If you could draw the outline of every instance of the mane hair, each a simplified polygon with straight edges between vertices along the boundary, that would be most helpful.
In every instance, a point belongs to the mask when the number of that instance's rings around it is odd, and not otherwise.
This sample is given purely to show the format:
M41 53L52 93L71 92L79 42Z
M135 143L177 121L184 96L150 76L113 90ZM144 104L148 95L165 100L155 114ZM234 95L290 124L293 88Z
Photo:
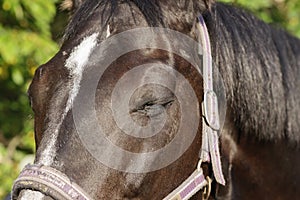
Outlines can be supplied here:
M128 4L131 9L131 14L134 18L134 7L140 10L140 11L150 27L165 27L177 30L178 31L184 32L184 29L191 28L198 14L211 7L213 0L189 0L173 1L151 0L97 0L99 1L91 0L65 0L62 6L72 10L72 5L75 5L75 12L65 32L64 40L65 40L77 34L82 31L82 27L89 23L95 19L100 17L102 27L99 29L103 29L114 15L118 15L120 11L117 8L122 4ZM77 10L79 2L81 4Z
M298 143L300 143L300 40L294 37L280 29L276 29L258 19L244 10L224 4L216 3L211 12L207 12L204 16L209 30L213 48L213 57L216 64L225 83L226 93L228 101L229 109L240 134L251 136L259 139L277 141L284 139Z
M133 4L142 12L149 26L158 26L163 25L163 20L162 12L159 7L158 0L126 0L122 1L118 0L102 0L98 1L90 0L85 0L81 5L76 11L73 16L67 28L64 36L64 40L65 40L71 37L81 30L81 26L85 25L85 22L89 21L93 15L100 15L101 19L102 28L107 25L112 16L116 15L116 10L119 4L123 3L127 3L132 9Z

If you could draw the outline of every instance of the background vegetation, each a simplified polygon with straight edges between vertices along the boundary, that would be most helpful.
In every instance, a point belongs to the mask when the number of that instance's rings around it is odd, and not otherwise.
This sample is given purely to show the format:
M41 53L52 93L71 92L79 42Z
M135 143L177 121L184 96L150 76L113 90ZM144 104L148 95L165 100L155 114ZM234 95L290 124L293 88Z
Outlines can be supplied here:
M5 195L9 193L12 184L20 169L20 163L26 156L34 153L33 115L30 108L26 93L27 89L35 70L40 64L44 63L48 60L55 54L59 47L58 43L68 18L67 14L58 8L62 0L0 0L0 199L3 199ZM300 0L294 0L223 0L224 2L231 3L245 8L249 10L265 21L284 28L300 38Z

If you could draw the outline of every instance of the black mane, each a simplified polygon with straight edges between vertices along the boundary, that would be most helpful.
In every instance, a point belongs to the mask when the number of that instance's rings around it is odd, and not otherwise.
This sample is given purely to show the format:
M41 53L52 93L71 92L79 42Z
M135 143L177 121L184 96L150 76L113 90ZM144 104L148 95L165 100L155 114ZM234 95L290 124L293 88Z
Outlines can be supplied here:
M205 16L214 50L214 60L219 69L225 83L229 109L232 115L240 133L250 135L254 135L261 139L274 140L287 139L295 142L300 142L300 50L300 40L290 35L282 30L276 29L259 20L245 11L228 5L217 3L211 12L207 12Z
M81 28L80 26L85 25L85 21L87 23L94 14L99 14L101 17L101 23L104 28L115 12L117 8L120 3L127 3L131 8L134 4L142 12L150 27L151 26L156 26L163 25L163 17L161 9L158 5L158 0L126 0L122 1L118 0L101 0L97 1L93 0L90 1L86 0L79 8L74 15L66 31L64 38L67 39L78 32Z

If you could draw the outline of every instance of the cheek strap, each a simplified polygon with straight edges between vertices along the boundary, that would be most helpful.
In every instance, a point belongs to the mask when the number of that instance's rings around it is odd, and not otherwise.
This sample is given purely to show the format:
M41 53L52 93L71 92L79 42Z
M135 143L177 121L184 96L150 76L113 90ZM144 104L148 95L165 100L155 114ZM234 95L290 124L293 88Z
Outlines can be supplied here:
M200 43L199 48L199 53L201 56L203 52L203 65L204 99L202 103L203 122L202 125L203 128L202 133L202 145L200 154L200 158L197 169L177 188L166 197L162 200L187 200L190 198L200 190L204 189L203 199L209 199L211 184L211 180L208 176L205 180L201 166L202 162L207 162L212 164L213 174L216 180L220 184L225 185L225 180L223 175L220 156L219 143L219 137L218 132L220 128L217 97L213 89L213 76L212 63L211 48L209 36L203 17L200 15L198 18L198 22L196 25L199 39Z

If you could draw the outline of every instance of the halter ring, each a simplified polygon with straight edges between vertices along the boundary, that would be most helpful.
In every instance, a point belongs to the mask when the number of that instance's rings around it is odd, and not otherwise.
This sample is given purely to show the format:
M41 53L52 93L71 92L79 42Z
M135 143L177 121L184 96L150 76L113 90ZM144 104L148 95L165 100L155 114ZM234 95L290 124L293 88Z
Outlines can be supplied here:
M212 181L210 177L208 175L206 178L207 184L204 188L204 190L202 194L202 200L208 200L210 196L211 190L211 185Z

